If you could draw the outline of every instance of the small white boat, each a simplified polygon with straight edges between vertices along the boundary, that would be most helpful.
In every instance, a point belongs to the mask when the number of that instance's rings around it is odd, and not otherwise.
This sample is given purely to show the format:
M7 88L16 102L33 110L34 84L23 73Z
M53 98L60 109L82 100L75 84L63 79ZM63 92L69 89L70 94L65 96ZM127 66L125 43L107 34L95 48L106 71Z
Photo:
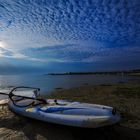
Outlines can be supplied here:
M9 103L9 108L14 112L27 117L39 120L46 122L54 123L64 125L79 127L92 128L103 127L101 126L111 125L117 123L120 119L120 115L116 110L111 107L102 105L92 104L76 102L72 102L63 100L50 99L46 99L46 102L48 102L44 104L40 104L39 102L32 99L28 99L20 97L14 96L13 100L10 100ZM14 99L14 103L13 101Z
M8 93L10 94L0 92L0 94L7 95L9 96L9 100L8 104L10 109L14 112L27 117L39 120L46 122L54 123L64 125L79 127L92 128L103 127L101 126L111 125L116 123L119 122L120 118L120 114L113 108L108 106L93 104L84 103L76 102L72 102L64 100L48 99L39 99L38 94L40 89L36 88L26 87L15 87ZM31 93L30 94L27 98L27 93Z

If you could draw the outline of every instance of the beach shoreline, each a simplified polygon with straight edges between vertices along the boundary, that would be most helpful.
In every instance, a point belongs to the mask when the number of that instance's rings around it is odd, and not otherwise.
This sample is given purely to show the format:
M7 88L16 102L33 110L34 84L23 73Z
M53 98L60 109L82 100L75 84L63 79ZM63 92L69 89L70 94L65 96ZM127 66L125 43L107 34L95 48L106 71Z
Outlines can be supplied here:
M86 129L57 125L49 123L45 123L31 119L20 116L11 112L6 105L2 108L0 108L0 140L15 140L19 139L24 140L53 140L57 139L66 140L66 139L71 140L78 139L76 140L90 139L94 138L95 140L98 139L104 140L107 139L112 140L110 139L117 140L117 139L124 140L124 139L131 140L138 140L140 136L140 81L133 81L126 83L120 83L111 85L84 85L80 87L68 89L58 89L51 94L47 96L47 98L62 99L76 101L91 103L107 105L112 106L116 108L120 111L121 115L121 121L117 124L110 126L105 127L96 129Z
M92 85L85 85L80 87L68 89L63 89L52 92L52 94L48 95L47 98L52 98L59 99L76 101L83 102L91 103L96 104L100 104L104 105L111 106L119 110L122 116L122 120L121 124L122 124L127 127L130 127L136 129L140 129L140 85L140 81L130 81L132 82L114 84ZM126 119L129 118L128 120Z

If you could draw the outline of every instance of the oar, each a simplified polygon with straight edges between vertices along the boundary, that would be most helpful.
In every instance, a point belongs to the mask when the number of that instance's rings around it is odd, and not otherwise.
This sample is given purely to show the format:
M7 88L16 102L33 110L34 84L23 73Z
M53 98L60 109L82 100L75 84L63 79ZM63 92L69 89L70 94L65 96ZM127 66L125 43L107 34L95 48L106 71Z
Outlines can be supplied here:
M11 101L13 96L20 97L22 98L35 100L40 101L44 103L46 103L48 102L44 99L37 98L25 96L12 94L14 93L12 92L17 90L15 89L24 88L28 89L26 88L31 89L35 89L39 91L41 90L38 88L30 87L26 87L22 86L20 87L15 87L8 93L6 93L0 92L0 94L9 96L10 100L11 98Z

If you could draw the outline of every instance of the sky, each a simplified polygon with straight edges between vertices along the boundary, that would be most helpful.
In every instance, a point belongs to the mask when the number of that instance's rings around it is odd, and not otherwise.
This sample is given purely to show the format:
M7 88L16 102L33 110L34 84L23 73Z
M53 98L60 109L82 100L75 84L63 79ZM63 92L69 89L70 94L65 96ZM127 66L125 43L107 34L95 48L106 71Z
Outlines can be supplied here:
M140 67L140 0L0 0L0 74L38 73L59 72L66 72L70 71L74 72L81 71L111 71L118 70L139 69Z

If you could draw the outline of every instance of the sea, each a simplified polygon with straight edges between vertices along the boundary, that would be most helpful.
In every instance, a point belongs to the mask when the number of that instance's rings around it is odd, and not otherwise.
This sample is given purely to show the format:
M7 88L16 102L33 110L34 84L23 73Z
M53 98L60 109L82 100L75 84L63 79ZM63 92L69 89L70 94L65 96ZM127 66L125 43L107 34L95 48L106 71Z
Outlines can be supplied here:
M37 87L41 89L41 94L51 94L52 91L63 89L67 89L75 87L90 85L101 85L121 83L127 82L135 80L140 80L140 77L132 76L126 76L108 75L0 75L0 92L6 89L7 90L11 89L11 87L20 86Z

